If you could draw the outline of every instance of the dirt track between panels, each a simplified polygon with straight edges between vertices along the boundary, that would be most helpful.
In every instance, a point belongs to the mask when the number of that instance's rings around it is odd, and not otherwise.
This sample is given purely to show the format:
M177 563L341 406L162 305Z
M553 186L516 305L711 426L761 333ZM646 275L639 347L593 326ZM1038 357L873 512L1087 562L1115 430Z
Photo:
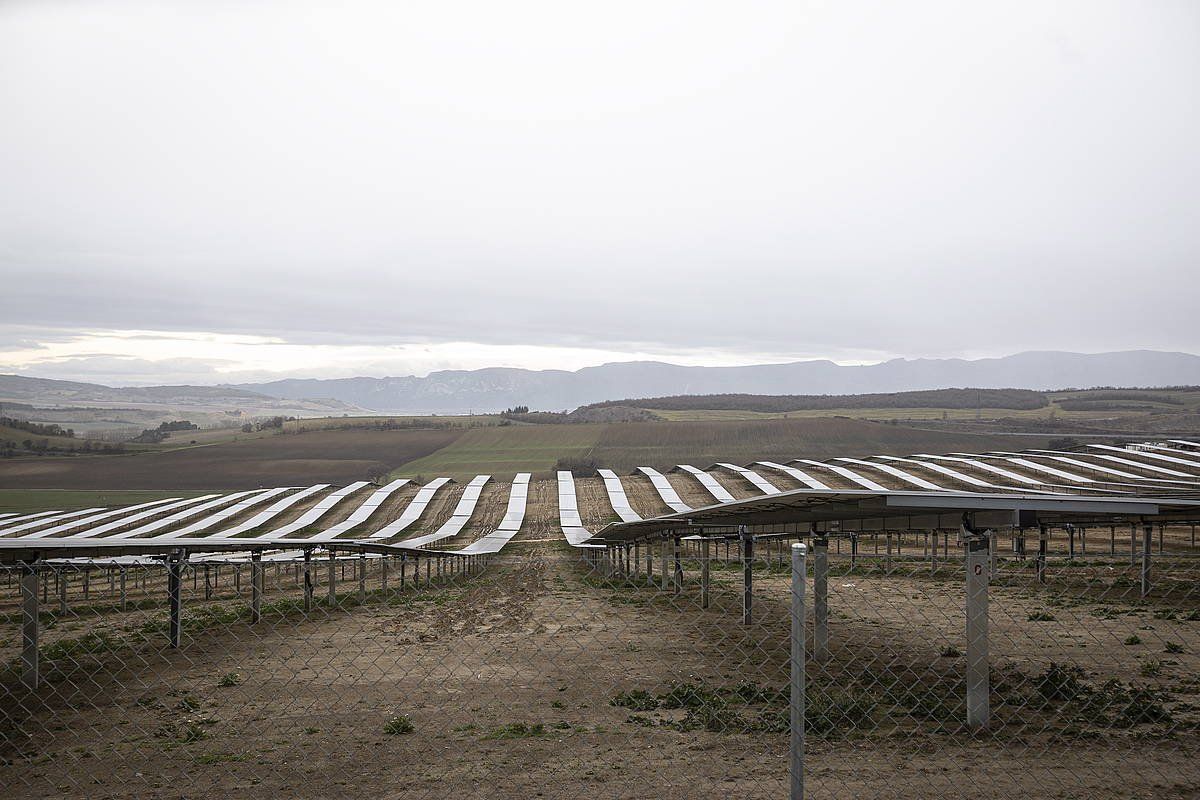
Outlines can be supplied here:
M241 620L219 620L172 653L153 641L107 656L109 669L90 669L87 656L39 700L25 699L35 714L5 751L0 776L11 797L209 797L248 792L261 796L327 797L350 791L369 797L606 798L779 797L786 793L786 734L767 730L718 732L689 724L691 711L661 707L646 711L611 704L622 693L644 690L654 696L681 685L782 687L787 673L786 577L781 572L760 577L755 626L740 626L737 570L714 569L713 604L700 610L691 573L682 595L636 584L606 584L557 546L541 545L508 557L475 580L398 593L393 572L391 601L303 614L285 605L254 627ZM1194 732L1172 741L1173 752L1153 747L1131 732L1053 741L1035 725L999 742L928 729L899 716L903 730L838 738L810 736L809 788L811 797L969 796L974 797L1185 797L1200 778ZM956 629L957 585L933 581L842 576L830 586L836 638L831 665L812 669L813 683L837 693L851 677L869 673L881 650L890 655L889 670L953 689L958 664L936 650ZM1048 657L1068 659L1081 643L1058 640L1052 627L1022 624L1042 602L1014 592L1000 594L1001 659L1035 671ZM1113 653L1112 674L1135 657L1118 643L1127 630L1186 644L1171 680L1196 673L1197 623L1151 620L1143 617L1088 617L1089 630L1112 623L1107 639L1087 646ZM408 718L413 732L388 734L390 720ZM1121 766L1138 740L1140 769ZM1021 770L998 751L1018 744ZM118 654L128 667L111 669ZM964 763L974 780L961 782Z

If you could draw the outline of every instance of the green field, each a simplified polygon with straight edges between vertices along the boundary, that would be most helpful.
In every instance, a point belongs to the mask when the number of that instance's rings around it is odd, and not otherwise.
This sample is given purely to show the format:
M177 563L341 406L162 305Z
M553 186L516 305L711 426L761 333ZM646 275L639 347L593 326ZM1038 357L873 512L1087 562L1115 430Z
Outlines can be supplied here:
M425 457L408 463L393 472L396 477L446 475L458 480L467 479L479 473L487 473L502 476L520 471L528 471L545 475L552 471L559 458L584 457L592 451L608 426L583 424L575 425L513 425L469 430L451 444Z
M0 489L0 512L32 513L43 510L55 509L70 510L94 507L112 507L142 503L170 497L188 498L207 493L193 489L173 491L165 490L83 490L49 489L16 490Z

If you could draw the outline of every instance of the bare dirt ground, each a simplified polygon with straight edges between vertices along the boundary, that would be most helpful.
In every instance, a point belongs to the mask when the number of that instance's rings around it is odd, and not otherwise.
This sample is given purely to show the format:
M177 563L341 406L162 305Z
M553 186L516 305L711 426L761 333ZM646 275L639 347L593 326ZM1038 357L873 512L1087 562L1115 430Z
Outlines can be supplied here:
M787 676L787 573L759 571L754 626L740 625L739 572L715 567L711 608L700 609L692 562L681 594L645 587L644 575L614 584L589 573L560 545L529 541L520 555L507 556L476 579L400 592L395 570L385 596L375 567L367 605L355 604L353 580L342 586L343 607L303 613L285 602L299 591L289 570L269 571L271 606L262 623L218 616L190 630L182 651L165 650L156 630L93 654L58 655L52 683L34 698L5 683L5 743L0 749L0 781L9 797L214 797L251 792L259 796L324 797L349 793L373 797L603 798L780 797L786 792L786 735L766 729L698 725L688 708L632 708L611 702L639 689L656 698L679 686L780 688ZM980 737L961 731L956 708L927 709L928 718L897 710L902 689L917 686L955 702L964 659L942 649L962 641L962 591L953 574L935 579L907 564L887 575L861 573L839 560L830 581L831 657L825 665L810 664L810 693L870 699L875 716L868 726L850 703L829 712L844 734L812 733L809 740L809 792L811 797L1191 797L1200 780L1195 706L1200 683L1200 622L1164 617L1154 606L1108 601L1082 603L1024 585L994 587L992 613L995 678L1014 685L996 691L996 725ZM1112 679L1166 688L1174 723L1071 731L1063 706L1033 707L1033 682L1051 663L1083 665L1088 685ZM113 636L161 617L161 611L144 610L131 617L104 614ZM189 616L201 619L201 590L187 583ZM226 574L223 600L211 607L236 606ZM324 569L317 569L318 597L324 596ZM551 520L536 519L529 540ZM1163 655L1169 641L1181 652Z
M217 797L244 794L325 797L353 793L371 797L603 798L780 797L787 792L786 734L779 724L788 666L788 579L779 542L759 544L753 626L740 625L740 567L715 544L711 607L700 608L694 552L684 554L685 583L679 595L642 575L611 581L589 572L561 542L555 481L531 483L526 523L509 548L483 573L413 590L411 561L401 589L398 563L390 562L387 592L380 561L369 561L366 603L358 603L353 558L334 564L340 606L327 607L327 563L314 567L318 605L305 616L300 581L291 566L268 565L265 620L252 626L246 614L248 566L185 577L185 645L179 652L165 648L162 571L130 577L130 610L119 612L107 575L94 575L85 599L81 573L70 576L69 612L58 620L51 586L42 642L49 681L36 696L18 688L19 615L14 584L0 582L0 782L6 797ZM1196 565L1185 559L1156 561L1156 579L1172 593L1145 603L1137 598L1127 530L1116 532L1116 556L1105 557L1112 541L1106 529L1088 535L1090 560L1066 563L1067 537L1056 531L1047 586L1037 586L1030 567L1003 558L991 590L993 726L979 735L962 727L963 605L961 554L953 543L946 564L921 562L926 540L918 535L889 536L861 536L859 566L851 568L845 539L832 544L830 659L810 664L809 797L1194 798L1200 778L1200 610ZM581 517L592 531L615 518L600 478L576 480ZM488 485L471 524L455 545L477 538L504 513L509 483ZM431 532L448 517L463 489L441 490L427 514L403 535ZM647 479L621 476L632 505L648 514L661 502ZM399 515L416 492L416 485L397 491L366 528L370 531ZM1166 529L1166 554L1190 550L1189 528ZM708 700L676 703L682 688Z

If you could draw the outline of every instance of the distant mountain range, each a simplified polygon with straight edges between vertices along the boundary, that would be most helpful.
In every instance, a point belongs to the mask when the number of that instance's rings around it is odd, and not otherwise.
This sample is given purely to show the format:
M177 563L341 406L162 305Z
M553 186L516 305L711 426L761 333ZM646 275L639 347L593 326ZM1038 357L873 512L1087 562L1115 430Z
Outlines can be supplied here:
M522 404L534 410L566 410L605 400L673 395L737 393L760 394L861 394L958 387L1038 389L1087 388L1100 386L1145 387L1200 385L1200 355L1158 351L1129 351L1098 354L1031 352L990 359L897 359L868 366L842 366L826 360L734 367L688 367L656 362L614 363L572 371L493 368L434 372L424 377L321 379L292 379L228 386L177 386L114 388L93 384L0 375L0 402L15 401L36 405L151 404L183 409L193 406L293 410L311 414L332 414L358 410L401 414L493 412Z
M1099 354L1029 352L1005 357L974 360L952 359L897 359L869 366L842 366L826 360L736 367L688 367L656 362L613 363L573 371L491 368L467 371L439 371L424 377L317 379L289 379L235 387L281 398L306 399L331 398L366 409L392 413L445 413L490 412L524 404L535 410L565 410L604 400L671 395L732 393L769 394L857 394L957 387L1042 389L1188 385L1200 384L1200 355L1153 351L1128 351Z

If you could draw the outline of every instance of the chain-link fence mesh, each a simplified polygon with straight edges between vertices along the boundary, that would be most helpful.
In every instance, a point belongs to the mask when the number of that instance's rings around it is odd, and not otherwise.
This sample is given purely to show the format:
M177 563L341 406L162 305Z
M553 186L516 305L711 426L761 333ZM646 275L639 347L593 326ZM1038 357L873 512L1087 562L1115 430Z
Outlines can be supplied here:
M556 542L526 542L487 561L441 558L282 553L180 564L178 647L171 647L170 566L150 559L8 565L2 580L0 783L6 797L340 796L422 797L775 798L788 796L792 568L788 537L759 537L748 550L741 538L667 538L606 550L574 550ZM1150 589L1143 595L1144 531L1127 527L1047 532L1043 557L1039 531L999 531L987 561L987 726L974 725L967 712L966 563L958 532L831 532L825 568L816 562L821 541L807 537L804 773L808 797L1186 797L1200 787L1200 568L1187 526L1154 530ZM38 599L38 686L31 689L22 656L31 589Z

